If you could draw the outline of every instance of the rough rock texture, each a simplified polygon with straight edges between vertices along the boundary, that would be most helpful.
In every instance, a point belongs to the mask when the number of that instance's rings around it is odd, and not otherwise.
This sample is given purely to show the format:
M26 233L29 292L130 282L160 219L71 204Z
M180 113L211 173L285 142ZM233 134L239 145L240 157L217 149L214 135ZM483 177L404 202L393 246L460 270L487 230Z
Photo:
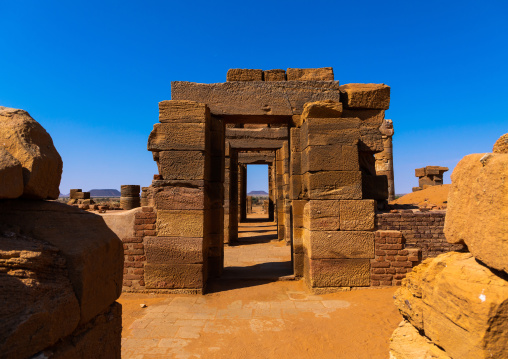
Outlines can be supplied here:
M63 165L61 158L54 146L51 137L40 124L30 117L28 113L22 110L3 107L0 106L0 146L5 148L10 154L20 162L23 168L23 180L24 186L23 197L37 199L57 199L59 195L59 187Z
M263 81L263 70L257 69L229 69L227 73L227 81Z
M444 231L449 243L465 243L472 254L487 265L496 269L508 272L508 154L495 154L474 154L464 157L455 168L451 177L452 181L448 199L448 207Z
M0 199L5 198L19 198L23 193L23 168L20 162L10 154L7 150L0 146Z
M382 109L388 109L390 102L390 87L383 84L363 84L351 83L351 84L340 85L340 89L344 94L346 98L346 103L348 108Z
M416 328L406 321L402 321L397 329L393 333L390 339L390 359L451 359L447 354L434 344L427 338L421 336Z
M415 327L453 358L503 358L508 350L508 282L503 272L494 272L474 259L470 253L450 252L425 261L408 274L401 287L395 294L395 302L404 317Z
M334 77L333 68L331 67L325 67L323 68L304 68L306 69L298 68L288 68L286 72L287 72L287 80L290 81L333 81Z
M329 100L324 101L319 101L307 103L305 105L301 117L303 121L307 118L338 118L342 116L343 108L342 103Z
M122 287L123 263L123 247L121 241L107 226L101 217L79 209L55 202L23 200L2 200L0 204L0 226L12 228L12 232L18 232L23 235L28 235L33 238L46 241L60 250L61 255L65 258L70 281L80 306L80 323L87 322L100 313L120 296Z
M26 358L54 344L61 338L71 334L78 324L80 319L80 308L67 272L65 259L56 247L44 241L15 233L2 226L0 230L0 314L1 321L0 330L0 350L2 357L11 358Z
M494 145L493 150L494 153L501 153L508 154L508 133L506 134L505 134L498 139Z
M209 106L211 113L215 115L246 115L250 116L269 115L281 115L288 116L301 114L305 103L324 100L340 101L339 83L335 81L271 81L259 82L239 81L211 84L203 84L177 81L172 83L172 100L190 100L205 103Z
M120 359L121 355L122 308L120 304L115 302L89 322L80 326L69 336L63 339L54 346L43 351L46 358L57 359L80 358L97 358Z

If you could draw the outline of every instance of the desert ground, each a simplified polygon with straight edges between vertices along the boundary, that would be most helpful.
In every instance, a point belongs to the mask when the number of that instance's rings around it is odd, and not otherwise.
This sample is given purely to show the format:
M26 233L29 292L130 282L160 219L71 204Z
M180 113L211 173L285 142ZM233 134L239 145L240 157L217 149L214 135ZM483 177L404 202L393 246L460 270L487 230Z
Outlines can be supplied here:
M248 221L240 224L239 243L225 249L225 270L222 278L211 283L204 296L123 293L119 300L123 308L122 358L129 359L182 358L388 358L390 335L402 319L392 300L396 287L377 289L367 289L313 296L302 281L286 280L291 272L289 247L271 239L276 239L276 223L262 221L259 207Z

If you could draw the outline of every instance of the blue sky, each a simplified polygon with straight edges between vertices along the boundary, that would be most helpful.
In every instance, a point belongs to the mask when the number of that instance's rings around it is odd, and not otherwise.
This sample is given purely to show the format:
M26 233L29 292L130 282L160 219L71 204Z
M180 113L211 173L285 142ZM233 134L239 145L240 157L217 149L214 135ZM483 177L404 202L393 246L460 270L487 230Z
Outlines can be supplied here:
M118 188L122 184L149 185L157 168L145 146L152 127L158 120L158 101L170 99L170 81L181 80L207 83L224 82L228 68L334 67L335 79L343 83L385 83L391 86L391 105L385 116L393 120L395 128L394 144L396 193L406 193L417 184L413 169L427 165L454 166L465 154L491 151L494 141L508 130L508 116L505 110L508 96L508 4L505 0L493 1L258 1L254 2L226 1L144 1L44 1L0 0L0 35L2 50L0 58L0 105L25 109L48 130L65 163L60 192L67 193L70 188ZM444 180L448 184L450 171Z

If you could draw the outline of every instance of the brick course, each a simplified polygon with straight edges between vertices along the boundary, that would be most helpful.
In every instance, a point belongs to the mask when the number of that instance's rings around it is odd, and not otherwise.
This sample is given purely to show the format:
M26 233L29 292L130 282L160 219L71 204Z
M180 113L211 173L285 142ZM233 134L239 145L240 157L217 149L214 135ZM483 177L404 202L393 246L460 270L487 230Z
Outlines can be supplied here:
M125 238L123 239L124 253L124 266L123 291L128 292L141 291L145 290L144 273L144 267L146 260L143 238L147 236L155 235L156 214L154 211L153 207L142 207L142 211L135 214L134 237Z
M379 230L392 230L401 231L406 245L408 247L421 249L422 260L435 257L443 253L462 250L465 246L458 244L451 244L447 242L443 230L446 211L431 211L429 212L395 213L378 213L376 216L376 228Z

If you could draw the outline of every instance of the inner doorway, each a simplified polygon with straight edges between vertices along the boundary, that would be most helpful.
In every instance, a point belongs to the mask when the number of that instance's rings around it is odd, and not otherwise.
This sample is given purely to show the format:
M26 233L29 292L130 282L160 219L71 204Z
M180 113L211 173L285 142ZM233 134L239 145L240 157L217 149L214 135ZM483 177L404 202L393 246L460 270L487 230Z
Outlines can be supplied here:
M291 247L283 241L278 241L277 223L270 214L271 206L268 205L269 199L269 166L265 164L247 164L245 168L246 185L243 190L246 197L245 201L238 201L238 206L246 206L247 208L239 208L238 214L246 213L246 216L239 216L238 231L238 240L225 247L224 260L224 270L222 278L233 279L277 280L284 277L290 277L293 273L293 268L291 260Z

